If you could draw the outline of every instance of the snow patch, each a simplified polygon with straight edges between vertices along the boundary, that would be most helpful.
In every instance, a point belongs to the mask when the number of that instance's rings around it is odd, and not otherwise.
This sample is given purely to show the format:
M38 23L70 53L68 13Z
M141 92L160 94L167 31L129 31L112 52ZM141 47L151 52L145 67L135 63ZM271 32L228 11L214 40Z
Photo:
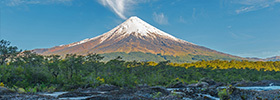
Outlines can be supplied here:
M91 39L86 38L88 39L85 39L81 41L75 43L69 44L69 48L70 47L77 45L82 44L89 41Z
M71 47L81 44L88 42L97 38L101 36L98 36L93 38L88 38L78 42L73 43L68 45L68 47Z

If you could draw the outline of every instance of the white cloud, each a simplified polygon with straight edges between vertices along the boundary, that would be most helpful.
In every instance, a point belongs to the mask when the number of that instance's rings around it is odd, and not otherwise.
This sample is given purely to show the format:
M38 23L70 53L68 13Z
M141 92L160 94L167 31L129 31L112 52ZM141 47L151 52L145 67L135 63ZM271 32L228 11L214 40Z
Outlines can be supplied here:
M272 1L274 0L235 0L236 3L238 3L246 5L254 5L267 2Z
M240 40L246 40L256 38L253 36L248 34L240 33L235 33L230 30L230 32L229 32L232 38Z
M137 4L142 3L153 1L155 0L98 0L100 4L101 4L106 7L108 7L116 14L121 18L123 19L127 19L126 15L131 11L132 11Z
M238 14L243 13L244 13L252 11L255 11L261 9L267 8L273 6L278 3L280 3L280 0L232 0L232 3L239 4L242 6L242 7L234 11Z
M37 4L51 4L58 3L67 4L72 3L73 0L5 0L1 2L8 6L18 6L22 5Z
M168 18L162 13L157 14L155 11L153 14L153 17L154 21L160 24L168 24Z
M182 17L184 16L180 16L179 18L179 22L183 23L187 23L187 21Z
M7 5L10 6L14 6L22 4L24 2L21 0L11 0L10 2L6 2Z
M196 8L193 8L192 18L195 19L196 19Z
M99 4L100 3L104 6L108 7L116 13L119 17L123 19L127 19L128 18L124 15L129 11L127 10L131 10L133 6L133 5L137 4L136 0L99 0Z
M103 6L107 6L111 8L119 17L123 19L127 19L125 15L124 16L126 9L127 11L128 6L132 4L133 4L133 0L99 0L100 2Z
M235 11L237 14L245 12L247 12L251 11L256 10L255 6L251 6L249 7L245 7L238 9Z

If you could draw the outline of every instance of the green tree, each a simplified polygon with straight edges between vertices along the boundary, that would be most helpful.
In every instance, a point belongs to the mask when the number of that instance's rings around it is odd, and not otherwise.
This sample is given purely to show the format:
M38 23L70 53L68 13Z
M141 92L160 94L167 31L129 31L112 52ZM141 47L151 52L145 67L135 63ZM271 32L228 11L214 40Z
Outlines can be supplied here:
M20 51L17 50L19 49L15 46L10 46L10 44L11 42L5 40L1 40L0 43L0 63L1 65L5 64L8 58L15 55L19 53Z
M53 77L55 82L57 82L57 78L60 73L59 64L59 63L61 60L59 55L49 55L51 56L46 56L45 59L46 63L45 61L47 68L48 66L48 70L50 74L51 73Z

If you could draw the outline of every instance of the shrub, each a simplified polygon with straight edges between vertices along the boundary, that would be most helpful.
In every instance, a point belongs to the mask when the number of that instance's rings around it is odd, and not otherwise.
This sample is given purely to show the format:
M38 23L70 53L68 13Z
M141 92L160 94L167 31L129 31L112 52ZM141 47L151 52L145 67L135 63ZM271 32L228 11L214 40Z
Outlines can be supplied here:
M4 83L2 81L0 84L1 87L4 87Z
M219 91L218 94L219 98L222 100L229 100L229 94L227 93L227 89L223 89Z

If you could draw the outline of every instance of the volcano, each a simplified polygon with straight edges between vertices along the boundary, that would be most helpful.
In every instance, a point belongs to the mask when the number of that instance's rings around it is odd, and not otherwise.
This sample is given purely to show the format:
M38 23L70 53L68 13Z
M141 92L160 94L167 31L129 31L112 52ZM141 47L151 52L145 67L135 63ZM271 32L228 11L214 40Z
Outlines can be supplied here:
M38 54L47 55L51 55L56 54L54 55L76 54L85 55L89 53L93 53L104 54L120 52L128 54L129 53L138 52L158 55L163 56L171 56L175 57L192 55L193 56L202 56L223 58L240 58L235 56L234 56L220 52L201 46L179 39L171 35L156 28L137 17L133 16L128 19L124 22L108 32L96 37L87 39L77 42L66 45L54 46L56 47L42 49L38 49L32 50ZM150 59L145 59L148 60Z

